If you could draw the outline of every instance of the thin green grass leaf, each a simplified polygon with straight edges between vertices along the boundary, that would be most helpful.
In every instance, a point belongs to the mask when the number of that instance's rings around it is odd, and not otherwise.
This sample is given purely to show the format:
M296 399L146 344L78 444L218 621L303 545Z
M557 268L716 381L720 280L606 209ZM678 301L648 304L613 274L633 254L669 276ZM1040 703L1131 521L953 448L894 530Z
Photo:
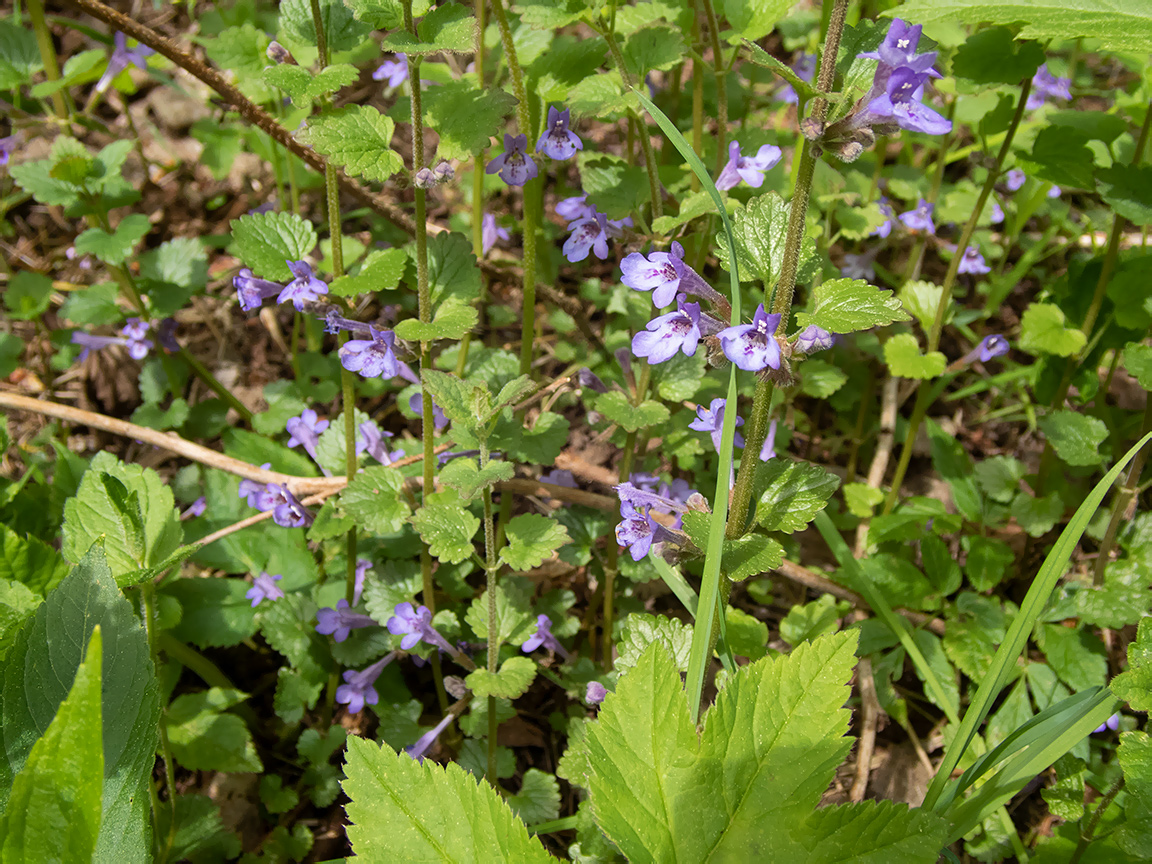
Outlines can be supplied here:
M724 539L728 513L728 490L733 457L736 411L725 411L714 505L702 581L697 620L711 622L715 617L718 604ZM690 166L715 203L720 214L733 264L730 275L731 324L740 324L740 297L737 258L732 227L723 200L699 157L676 127L653 102L637 90L633 90L640 102ZM698 721L705 672L710 658L711 626L698 626L694 629L692 646L686 682L686 691L692 722ZM726 404L734 406L737 398L736 371L734 366L730 371ZM720 615L721 635L724 630L724 616Z
M1097 484L1082 503L1058 539L1032 583L1006 636L993 658L990 668L964 715L963 720L930 785L923 806L935 809L950 777L990 710L993 703L1010 676L1036 621L1065 569L1072 554L1096 510L1125 467L1152 437L1150 432L1128 451Z
M698 605L698 598L694 590L687 582L679 571L671 566L658 554L651 548L647 556L665 583L668 587L695 619Z

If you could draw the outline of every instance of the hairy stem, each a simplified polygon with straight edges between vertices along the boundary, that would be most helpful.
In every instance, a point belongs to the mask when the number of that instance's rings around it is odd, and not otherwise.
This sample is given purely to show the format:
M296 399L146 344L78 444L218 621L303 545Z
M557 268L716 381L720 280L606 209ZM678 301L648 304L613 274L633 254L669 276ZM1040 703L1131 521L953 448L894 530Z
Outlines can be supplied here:
M483 511L485 543L485 558L487 609L487 671L494 674L498 667L499 644L497 620L496 593L497 577L496 542L491 489L486 486L483 491ZM497 735L498 729L496 697L489 695L488 700L487 778L493 787L497 787ZM480 439L480 471L484 471L488 463L490 454L486 436Z
M1112 505L1112 513L1098 552L1094 567L1094 585L1098 587L1103 586L1106 567L1122 521L1127 517L1127 511L1135 498L1140 479L1147 457L1145 449L1141 449L1133 459L1123 483L1116 493ZM1147 398L1140 438L1152 430L1152 397Z
M1122 776L1112 786L1100 800L1099 804L1081 830L1077 845L1069 859L1068 864L1078 864L1084 853L1094 838L1095 832L1106 809L1110 806L1125 784L1125 780Z
M169 832L160 847L161 839L156 838L160 853L159 860L166 860L174 842L177 823L176 816L176 798L173 762L164 726L160 725L160 754L164 767L165 783L170 811ZM150 655L155 668L159 668L158 646L159 640L156 619L156 586L152 580L147 580L141 585L142 609ZM154 819L157 824L160 816L158 795L153 794Z
M994 163L988 170L988 174L974 209L963 229L957 244L957 251L949 265L943 284L933 323L928 335L927 352L935 352L939 345L945 317L951 302L952 291L958 274L958 269L981 214L996 182L1022 118L1031 84L1031 78L1023 80L1015 112ZM920 387L920 382L916 382L917 396L890 489L882 511L885 515L891 513L898 498L903 479L909 465L916 436L932 399L931 388Z

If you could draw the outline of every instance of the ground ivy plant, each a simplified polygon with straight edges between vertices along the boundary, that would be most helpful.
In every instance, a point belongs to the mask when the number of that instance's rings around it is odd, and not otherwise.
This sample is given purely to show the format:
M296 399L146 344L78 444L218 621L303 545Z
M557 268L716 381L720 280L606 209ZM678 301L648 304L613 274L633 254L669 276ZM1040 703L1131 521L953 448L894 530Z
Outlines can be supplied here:
M53 17L32 0L0 18L0 283L0 859L13 862L664 861L1152 861L1152 534L1145 467L1152 428L1149 261L1152 8L943 0L905 2L301 0L113 6L100 0L67 0Z

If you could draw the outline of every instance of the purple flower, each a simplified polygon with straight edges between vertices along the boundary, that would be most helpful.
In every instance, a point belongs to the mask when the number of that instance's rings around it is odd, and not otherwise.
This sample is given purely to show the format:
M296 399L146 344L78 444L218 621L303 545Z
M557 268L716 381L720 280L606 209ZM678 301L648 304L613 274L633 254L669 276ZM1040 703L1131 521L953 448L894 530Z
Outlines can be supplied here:
M985 363L994 358L1008 353L1010 349L1010 344L1004 337L998 334L992 334L987 336L971 351L953 365L958 366L967 364L978 358Z
M1094 729L1092 734L1096 734L1104 732L1108 730L1116 731L1119 727L1121 716L1119 713L1113 713L1105 722L1095 729Z
M902 128L934 135L946 134L952 130L952 123L933 109L919 101L917 94L929 78L929 72L916 72L906 66L894 70L887 81L885 92L869 102L867 111L878 118L890 119Z
M279 295L284 289L284 285L255 277L252 271L247 268L242 268L233 279L234 285L241 310L247 312L261 307L266 299Z
M652 297L655 307L661 308L671 303L680 289L681 277L674 262L683 261L684 249L679 242L673 241L670 252L654 251L646 257L637 252L630 253L621 261L622 281L624 285L638 291L653 291Z
M146 58L156 52L145 45L138 45L132 49L128 49L125 34L118 31L114 35L114 49L109 58L107 68L97 83L95 89L96 93L103 93L111 83L114 78L131 63L143 70L147 69Z
M878 207L880 211L886 218L886 222L874 229L869 236L877 236L883 239L889 236L894 225L895 215L894 211L887 198L882 196L878 201Z
M403 749L405 753L419 762L423 762L424 754L427 750L443 731L455 719L455 715L449 713L432 729L423 735L413 744Z
M844 277L852 279L862 279L875 281L876 275L873 265L874 254L865 253L857 254L847 253L844 256L844 264L841 268L841 272Z
M449 421L441 408L433 399L432 403L433 423L435 431L440 431L448 425ZM423 395L420 391L410 396L408 404L411 410L416 414L421 417L423 416Z
M1009 192L1016 192L1023 186L1027 178L1025 172L1018 168L1012 168L1005 175L1005 183L1006 187Z
M806 355L831 348L834 341L830 333L815 325L810 325L797 336L794 346L795 350Z
M316 631L323 635L333 635L336 642L344 642L348 637L352 629L358 629L371 626L377 626L377 622L370 616L351 611L347 600L342 598L338 602L336 608L326 607L318 609Z
M239 484L239 497L247 499L248 506L255 509L264 510L269 509L262 506L267 489L267 484L263 484L249 479L242 479ZM267 470L271 467L271 463L265 463L260 466L263 470Z
M720 451L726 399L718 397L712 400L708 408L698 404L696 409L697 418L690 423L688 428L698 431L702 431L710 433L716 452ZM744 439L740 433L736 432L734 438L734 447L744 447ZM735 424L737 428L743 425L743 419L737 416Z
M574 155L576 151L583 149L582 141L576 134L569 129L570 115L570 109L559 111L553 106L549 106L547 125L547 129L537 143L536 152L542 152L553 160L565 160Z
M627 547L633 560L637 562L646 556L653 542L655 533L661 526L653 520L646 510L640 511L622 500L621 507L621 521L616 525L615 534L619 546Z
M563 255L572 264L586 259L591 250L601 261L608 257L608 226L606 216L596 211L592 217L579 219L569 224L569 228L572 232L561 248Z
M765 462L776 457L775 446L775 441L777 429L777 420L773 419L770 423L769 429L766 436L759 455L760 460Z
M987 264L978 247L974 245L970 245L965 249L958 268L958 273L967 274L980 275L990 273L991 269Z
M860 53L859 57L879 60L877 82L880 87L886 86L888 76L898 69L905 68L917 74L924 73L933 77L942 77L932 68L937 56L936 51L917 56L916 52L922 29L921 25L913 26L897 18L892 21L884 39L876 52Z
M817 61L816 55L808 52L802 52L792 66L793 70L800 79L809 83L813 81L816 73ZM793 86L785 82L777 93L777 99L787 104L798 104L798 96Z
M735 140L729 143L729 159L715 182L716 188L723 191L734 188L742 181L754 188L758 188L764 183L764 173L776 165L781 160L782 152L780 148L772 145L762 145L754 157L741 157L741 145Z
M538 170L534 160L526 154L527 138L525 134L514 136L504 133L505 152L489 163L485 170L487 174L497 173L509 186L521 186L538 175Z
M766 314L762 303L757 308L752 323L733 326L720 331L719 337L725 356L739 368L748 371L758 371L769 367L779 370L781 362L781 350L774 336L782 318L780 314Z
M11 155L15 150L19 142L19 135L11 135L13 136L0 137L0 166L7 165Z
M425 190L433 188L437 185L437 179L430 168L425 167L417 171L413 178L413 184L416 188Z
M386 623L388 630L394 635L404 634L400 647L404 650L410 650L421 641L454 655L458 653L435 629L431 623L433 613L424 605L414 608L410 602L403 602L395 606L394 614Z
M145 338L149 331L149 323L134 317L128 319L125 325L120 332L126 341L129 355L134 359L141 360L148 354L154 343L150 340Z
M585 700L588 705L593 706L601 704L606 697L608 691L603 685L596 681L592 681L587 684Z
M399 365L393 349L395 342L395 334L389 330L376 330L373 326L370 330L371 339L349 340L339 350L340 361L344 368L357 373L366 378L375 378L380 377L391 378L399 374Z
M555 210L556 214L565 220L571 222L586 218L592 218L596 211L586 203L587 194L563 199L556 203Z
M545 483L570 488L579 488L572 472L561 469L555 469L550 472L541 474L539 481Z
M156 325L155 329L157 338L161 346L168 352L180 352L180 346L175 336L178 325L174 318L168 317L163 319Z
M320 296L328 293L328 285L314 276L311 266L305 261L297 261L285 260L295 278L285 286L278 296L277 302L281 303L291 300L298 311L303 311L306 303L318 302Z
M319 435L329 427L329 420L318 420L318 416L315 410L309 408L304 410L300 416L289 418L286 424L286 430L290 436L286 446L293 448L299 445L307 452L314 461L321 464L316 450L319 440ZM327 476L328 471L321 466Z
M994 198L991 202L990 224L995 225L1003 223L1005 216L1004 212L998 202Z
M699 324L701 316L699 304L679 301L677 311L655 318L646 325L646 330L635 335L632 342L632 352L639 357L645 357L650 364L662 363L672 357L680 350L687 356L693 356L701 336Z
M70 342L79 345L83 348L76 362L83 362L88 356L91 350L98 350L113 345L117 345L127 347L131 356L138 360L146 356L152 345L151 340L133 340L123 336L109 337L91 335L80 331L73 331Z
M935 234L935 229L931 218L934 210L934 205L921 198L918 205L913 209L900 214L898 218L909 230L923 231L929 234Z
M389 465L403 456L403 451L397 449L390 454L385 445L384 438L394 436L388 432L381 432L373 422L363 422L358 427L359 434L357 438L357 453L365 452L382 464Z
M367 559L358 559L355 570L354 581L354 593L352 605L354 606L358 605L364 586L366 574L373 566L371 561Z
M262 507L263 510L272 509L274 522L282 527L295 528L302 528L310 526L315 518L293 495L286 487L275 484L268 484L266 501L272 503L272 507Z
M510 238L510 234L508 230L499 226L497 223L495 215L490 213L485 213L482 219L482 254L486 255L495 244L499 241L507 242Z
M601 379L587 367L582 367L577 374L577 379L580 386L591 390L596 393L601 394L608 392L608 389Z
M348 713L353 714L361 712L366 704L373 705L378 704L379 696L373 685L383 670L395 657L395 652L391 652L362 671L346 670L343 674L344 683L337 688L335 698L336 703L348 705Z
M405 54L395 54L395 59L383 61L378 68L374 71L372 76L374 80L379 81L386 80L388 88L398 88L404 81L408 80L408 69L407 58Z
M542 646L556 653L566 661L570 660L570 654L551 632L551 619L545 613L537 616L537 629L522 645L522 652L530 653Z
M1069 101L1073 98L1070 91L1071 79L1054 76L1048 69L1046 64L1042 64L1035 74L1032 80L1032 87L1026 103L1026 109L1033 110L1039 108L1047 98Z
M283 598L286 594L275 584L284 577L280 574L270 575L266 571L253 578L253 585L244 596L252 601L251 606L255 607L265 600L273 601Z
M1062 193L1061 188L1053 184L1046 194L1047 198L1053 199L1058 198Z
M181 521L201 516L206 510L206 496L200 496L186 509L181 513L180 517Z

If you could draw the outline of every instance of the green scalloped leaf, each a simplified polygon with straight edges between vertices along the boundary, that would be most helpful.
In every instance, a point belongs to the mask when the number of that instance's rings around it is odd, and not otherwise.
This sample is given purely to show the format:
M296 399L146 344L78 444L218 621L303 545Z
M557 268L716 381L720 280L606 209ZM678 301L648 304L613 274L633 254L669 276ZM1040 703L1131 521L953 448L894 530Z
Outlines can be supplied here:
M382 182L405 167L399 154L390 149L394 126L393 120L368 105L351 105L337 111L327 112L309 119L306 128L296 133L297 140L329 158L331 162L343 168L348 175Z
M883 347L885 360L893 376L916 379L927 379L937 377L943 373L947 362L945 356L937 350L926 354L922 353L916 337L909 333L900 333L889 338Z
M480 520L461 506L453 504L427 504L416 511L412 518L412 523L423 540L428 544L430 553L443 562L456 564L470 557L474 552L472 540L480 526Z
M401 29L385 37L382 43L383 50L412 55L421 55L440 52L459 53L474 51L477 25L471 10L459 4L450 2L431 10L417 23L417 36Z
M470 673L465 679L465 683L477 699L484 699L490 696L507 699L515 699L527 692L536 675L536 664L531 659L521 656L513 656L504 661L501 665L498 672L494 674L485 669L478 669Z
M812 312L796 312L796 318L799 328L815 325L829 332L841 334L865 330L909 319L900 302L889 290L881 289L862 280L846 279L833 279L819 285L814 291Z
M513 518L506 527L508 545L501 549L499 554L500 560L516 570L523 571L534 569L550 558L557 549L571 541L565 527L554 520L540 514L523 514Z
M270 280L287 281L294 278L286 262L305 259L318 244L317 234L312 224L296 214L280 212L244 215L230 224L238 254L244 265L251 269L256 276Z

